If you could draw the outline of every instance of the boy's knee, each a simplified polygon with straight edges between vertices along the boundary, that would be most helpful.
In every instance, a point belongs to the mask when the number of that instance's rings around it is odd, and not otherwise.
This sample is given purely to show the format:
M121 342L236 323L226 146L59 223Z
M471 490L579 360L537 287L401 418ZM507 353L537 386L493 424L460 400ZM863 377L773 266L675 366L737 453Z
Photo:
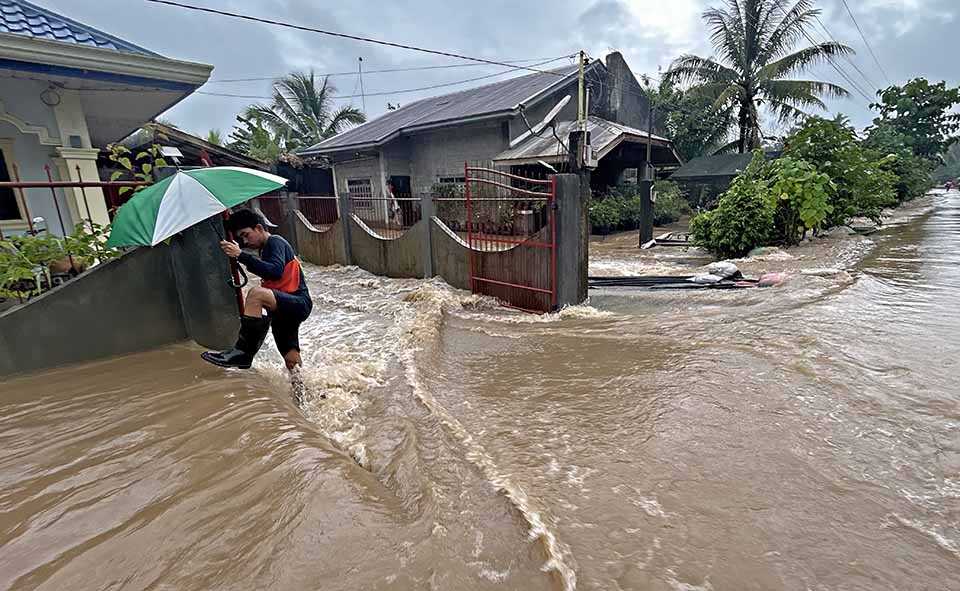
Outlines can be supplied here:
M249 291L250 297L263 301L269 293L268 289L261 287L255 287Z

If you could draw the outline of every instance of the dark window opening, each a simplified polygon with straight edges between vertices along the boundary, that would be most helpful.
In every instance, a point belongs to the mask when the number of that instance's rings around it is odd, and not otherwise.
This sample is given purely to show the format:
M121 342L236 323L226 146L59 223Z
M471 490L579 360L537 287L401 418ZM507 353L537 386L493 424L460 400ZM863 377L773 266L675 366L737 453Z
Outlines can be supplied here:
M21 220L22 216L16 196L12 188L4 187L0 189L0 220ZM11 180L4 152L0 148L0 182L8 182Z

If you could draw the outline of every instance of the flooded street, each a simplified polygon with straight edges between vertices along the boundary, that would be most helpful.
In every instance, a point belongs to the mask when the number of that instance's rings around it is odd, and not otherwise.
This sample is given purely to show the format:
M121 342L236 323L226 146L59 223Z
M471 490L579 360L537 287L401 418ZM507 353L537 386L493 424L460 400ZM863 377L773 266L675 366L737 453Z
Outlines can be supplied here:
M307 268L315 309L303 331L308 397L302 410L293 405L280 358L269 340L253 372L229 372L200 362L198 348L186 345L7 381L0 385L0 589L334 589L797 590L960 589L960 194L951 192L870 238L877 247L840 277L796 276L783 287L765 290L592 293L591 305L541 317L511 313L438 282L384 279L350 268ZM637 261L603 255L590 262L593 274L636 268Z

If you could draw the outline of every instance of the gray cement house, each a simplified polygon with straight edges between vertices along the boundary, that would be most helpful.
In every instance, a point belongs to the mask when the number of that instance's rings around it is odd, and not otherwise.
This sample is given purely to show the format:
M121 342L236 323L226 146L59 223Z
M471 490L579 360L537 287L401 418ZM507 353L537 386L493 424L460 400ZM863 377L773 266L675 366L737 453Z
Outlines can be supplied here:
M568 67L525 75L480 87L416 101L301 151L302 155L325 156L333 165L335 193L364 197L385 195L387 180L392 181L397 193L418 195L430 192L434 185L463 183L465 162L492 162L522 174L524 167L542 167L539 160L553 164L567 162L563 148L549 130L539 137L530 137L511 149L509 143L528 130L520 111L533 126L567 94L572 97L556 119L557 135L565 141L576 117L577 66ZM644 166L649 104L638 81L620 54L611 52L605 59L587 65L585 78L590 91L589 128L599 164L593 176L595 186L617 183L628 170ZM681 163L668 139L652 137L652 159L655 166L676 166Z

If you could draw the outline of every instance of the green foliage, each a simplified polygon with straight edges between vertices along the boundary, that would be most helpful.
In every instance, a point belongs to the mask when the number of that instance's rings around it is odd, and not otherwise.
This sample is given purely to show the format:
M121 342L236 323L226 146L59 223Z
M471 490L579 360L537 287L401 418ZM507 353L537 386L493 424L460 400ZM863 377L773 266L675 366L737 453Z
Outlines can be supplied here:
M829 202L835 187L826 174L818 172L816 168L807 161L785 156L770 163L768 187L771 205L776 208L777 230L788 244L797 244L807 230L818 230L834 208Z
M59 240L51 236L14 236L0 242L0 296L15 297L22 300L32 294L41 292L37 278L46 274L46 269L49 264L63 257L65 253Z
M206 137L206 142L219 146L223 146L223 141L221 131L218 129L210 129Z
M892 125L882 123L869 129L864 146L873 152L878 159L882 156L881 169L888 172L896 177L896 185L897 201L902 202L908 201L924 193L934 185L931 175L935 164L931 161L915 154L910 146L910 139L895 129Z
M121 144L111 144L107 146L108 158L113 162L120 166L121 170L116 170L111 173L110 181L128 180L154 183L154 172L157 168L169 166L163 157L159 144L154 144L134 156L128 148ZM119 191L120 196L135 189L131 187L121 187ZM139 190L144 187L139 187L134 190Z
M837 188L830 196L829 203L832 207L823 223L824 227L831 227L847 223L852 217L865 216L879 222L882 209L896 204L896 175L883 167L891 163L876 152L863 147L854 130L843 118L829 120L812 116L787 137L784 156L804 160L814 165L818 171L827 175Z
M733 122L730 110L713 110L713 100L700 94L679 90L670 79L664 78L659 87L652 95L655 111L655 129L673 141L676 150L685 161L711 153L726 143L728 130Z
M123 253L119 249L105 247L109 234L109 227L94 223L81 223L76 225L73 232L64 238L64 248L74 257L79 259L88 264L96 259L102 262L118 257Z
M958 138L954 135L960 128L960 114L952 112L955 106L960 103L960 88L950 88L942 81L933 85L923 78L916 78L901 86L892 86L879 93L880 101L870 106L880 113L874 121L874 126L887 126L902 138L915 156L932 160L945 152Z
M943 156L943 164L934 171L932 175L933 182L941 183L948 181L953 181L960 178L960 144L954 143Z
M284 150L283 146L285 142L283 138L276 134L267 127L260 116L252 113L249 117L237 116L238 125L230 135L232 142L227 146L253 158L270 163L276 163Z
M693 55L684 55L674 61L665 77L672 82L694 84L691 92L709 99L715 113L731 113L725 131L739 130L738 139L731 144L743 152L761 146L760 106L771 109L781 121L793 120L811 108L824 108L823 97L843 97L849 94L844 88L830 83L795 78L811 67L828 59L854 53L849 47L833 41L829 41L794 51L796 43L807 35L819 13L809 0L797 0L792 6L779 0L755 0L748 2L725 0L723 8L706 10L704 19L711 35L717 58L706 58Z
M656 195L653 211L653 221L656 226L661 226L676 222L684 216L692 213L691 207L680 191L676 183L668 181L656 181L654 188Z
M0 242L0 296L23 298L40 293L42 286L49 285L48 267L68 257L73 257L74 268L78 270L91 265L96 261L103 262L123 254L118 249L106 248L105 243L109 233L109 227L93 224L88 225L78 224L73 233L63 238L51 235L24 235L12 236Z
M637 229L640 225L642 202L639 185L626 184L610 188L607 193L591 201L589 217L593 233L606 234L613 232ZM691 212L689 205L680 192L676 184L668 181L659 181L654 185L657 196L653 211L654 225L665 225L679 220L682 216Z
M757 151L747 169L735 178L730 187L720 198L716 209L700 214L691 220L690 230L696 244L723 258L740 257L756 247L766 244L773 235L775 204L769 197L767 176L769 166L761 152Z
M351 126L366 122L366 114L350 104L335 109L334 100L337 90L326 76L318 84L314 72L293 72L274 83L272 99L268 105L258 104L247 107L237 120L245 127L239 127L230 136L237 147L252 157L274 162L280 153L308 147L337 134Z

